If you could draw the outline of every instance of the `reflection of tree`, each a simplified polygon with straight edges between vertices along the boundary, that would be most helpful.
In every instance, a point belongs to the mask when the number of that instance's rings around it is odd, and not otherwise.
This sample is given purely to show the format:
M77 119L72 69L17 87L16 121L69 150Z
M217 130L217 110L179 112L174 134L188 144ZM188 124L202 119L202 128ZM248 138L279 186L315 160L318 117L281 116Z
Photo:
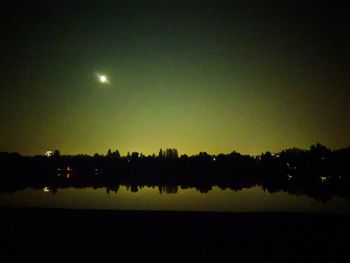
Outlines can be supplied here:
M169 194L173 193L177 193L178 191L178 185L158 185L159 192L161 193L165 192Z
M258 185L270 192L285 191L295 195L306 194L318 200L326 201L335 195L350 198L350 175L349 171L350 149L332 151L323 145L317 144L310 147L310 150L302 150L294 148L285 150L277 154L266 153L253 157L233 152L229 154L221 154L213 156L203 152L193 156L182 155L179 159L177 149L160 150L159 156L147 156L134 152L124 157L120 156L119 151L109 150L105 157L97 154L92 157L87 155L63 156L57 151L50 157L43 156L25 157L15 153L0 153L0 161L2 172L0 191L5 192L12 192L29 187L40 189L47 187L54 193L60 188L71 187L80 188L91 187L95 189L105 187L107 192L117 192L120 185L125 185L129 191L136 192L144 186L157 187L160 193L177 193L179 186L182 189L195 188L202 193L206 193L216 186L223 189L239 190Z

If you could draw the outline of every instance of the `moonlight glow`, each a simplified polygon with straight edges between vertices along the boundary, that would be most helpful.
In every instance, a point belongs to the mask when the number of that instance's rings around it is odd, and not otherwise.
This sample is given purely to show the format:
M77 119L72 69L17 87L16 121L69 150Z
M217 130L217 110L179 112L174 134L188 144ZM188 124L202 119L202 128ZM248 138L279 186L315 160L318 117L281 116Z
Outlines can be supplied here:
M101 74L97 74L98 80L100 83L105 84L109 84L109 81L106 75Z

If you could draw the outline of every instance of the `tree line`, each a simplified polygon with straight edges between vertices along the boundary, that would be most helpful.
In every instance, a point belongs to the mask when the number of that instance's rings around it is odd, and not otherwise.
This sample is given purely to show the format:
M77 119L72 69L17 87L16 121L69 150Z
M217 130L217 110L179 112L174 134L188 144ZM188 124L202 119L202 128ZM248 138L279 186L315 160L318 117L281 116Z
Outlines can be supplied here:
M331 150L325 146L318 143L307 149L290 148L277 153L266 152L257 156L243 155L235 151L228 154L211 155L205 152L190 156L184 154L179 157L177 149L160 149L158 155L146 155L136 152L129 153L125 156L121 156L118 150L108 150L105 155L96 154L92 156L83 154L75 155L61 155L58 149L49 156L23 156L17 153L10 153L0 152L1 178L0 192L12 192L30 187L37 189L47 186L54 190L67 187L75 187L79 188L88 187L104 187L109 191L117 191L120 185L125 185L132 191L136 191L143 186L157 186L160 192L176 193L178 188L186 188L193 187L204 193L209 191L215 186L225 189L237 190L258 185L270 192L285 191L294 194L305 194L319 200L325 201L331 199L333 195L350 198L350 148Z

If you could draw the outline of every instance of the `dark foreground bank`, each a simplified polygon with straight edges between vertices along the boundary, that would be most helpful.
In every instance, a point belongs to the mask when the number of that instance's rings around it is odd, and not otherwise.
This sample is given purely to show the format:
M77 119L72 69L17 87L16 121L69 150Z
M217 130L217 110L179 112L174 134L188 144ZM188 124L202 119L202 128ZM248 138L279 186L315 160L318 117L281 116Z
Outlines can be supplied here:
M133 211L112 211L15 208L1 208L1 262L146 262L228 262L297 262L344 262L347 257L350 240L349 215L317 214L241 213L169 212Z

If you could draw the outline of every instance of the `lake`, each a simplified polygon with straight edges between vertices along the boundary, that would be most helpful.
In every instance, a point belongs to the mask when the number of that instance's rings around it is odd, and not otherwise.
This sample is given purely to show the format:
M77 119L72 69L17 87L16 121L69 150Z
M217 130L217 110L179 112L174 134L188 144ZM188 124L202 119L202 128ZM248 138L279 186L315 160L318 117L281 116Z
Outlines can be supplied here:
M106 188L63 188L53 192L49 187L45 187L41 190L37 190L29 188L11 193L0 193L0 206L5 207L33 207L56 208L89 209L124 210L150 210L179 211L212 211L235 212L289 212L322 213L350 213L350 200L334 196L329 201L323 202L313 199L305 195L294 195L281 191L273 193L266 191L261 187L257 186L236 191L229 189L223 190L216 186L206 193L202 193L194 188L183 189L179 187L176 193L169 193L162 191L157 187L138 187L138 192L131 192L130 187L120 186L117 192L107 191Z

